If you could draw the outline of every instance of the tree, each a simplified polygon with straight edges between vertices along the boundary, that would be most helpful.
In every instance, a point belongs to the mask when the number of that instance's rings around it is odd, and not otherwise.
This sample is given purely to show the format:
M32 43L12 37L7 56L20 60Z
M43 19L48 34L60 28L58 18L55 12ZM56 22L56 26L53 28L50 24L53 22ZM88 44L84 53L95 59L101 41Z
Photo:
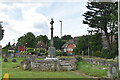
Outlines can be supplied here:
M35 35L33 33L29 32L28 33L23 36L22 35L19 39L18 37L18 41L17 46L24 46L34 48L36 44L36 42Z
M4 35L4 30L1 28L3 28L1 24L3 22L0 22L0 40L2 40Z
M87 54L88 44L88 35L84 35L82 36L77 40L75 44L76 44L76 48L73 50L76 51L77 55L78 53L81 54L83 50L85 54Z
M36 42L35 35L33 33L29 32L25 35L25 41L26 39L25 43L27 47L35 48L34 47L36 46Z
M57 36L56 36L53 38L54 42L54 47L57 49L61 49L61 48L63 44L61 39Z
M84 19L83 22L84 24L88 24L89 26L89 27L98 29L99 30L105 31L104 32L106 36L107 40L109 46L108 47L109 50L111 50L111 46L108 33L108 28L109 28L111 27L107 25L112 21L114 20L110 17L113 16L114 13L113 13L117 8L117 3L107 2L88 2L88 5L86 7L90 10L85 13L84 14L83 16L85 17L85 21Z
M67 40L67 41L71 39L73 39L71 35L64 35L64 37L63 35L61 39L63 40Z
M36 37L36 42L41 41L42 41L47 45L49 45L49 41L47 36L45 35L41 35Z
M74 54L82 54L84 52L85 55L88 55L88 48L89 46L89 50L90 56L93 56L94 54L93 53L100 51L101 51L102 47L101 42L101 34L100 33L96 33L93 35L84 35L79 38L76 42L75 45L76 43L76 48L73 50L77 53ZM96 56L97 55L95 55L95 56Z
M10 47L11 46L10 43L9 41L7 46Z

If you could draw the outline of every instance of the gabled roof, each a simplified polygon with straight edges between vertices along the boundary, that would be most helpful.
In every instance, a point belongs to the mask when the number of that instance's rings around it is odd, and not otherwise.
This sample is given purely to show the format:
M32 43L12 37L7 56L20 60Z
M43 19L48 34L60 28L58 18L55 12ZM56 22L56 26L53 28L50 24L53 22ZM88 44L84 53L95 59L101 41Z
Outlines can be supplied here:
M43 41L38 41L38 43L36 45L37 48L47 48L47 47Z
M73 37L75 38L71 39L62 46L62 48L67 48L65 47L69 44L75 44L75 41L81 36L76 36L78 37Z
M74 44L75 40L74 42L74 39L72 39L70 40L63 45L62 48L67 48L65 47L69 44Z

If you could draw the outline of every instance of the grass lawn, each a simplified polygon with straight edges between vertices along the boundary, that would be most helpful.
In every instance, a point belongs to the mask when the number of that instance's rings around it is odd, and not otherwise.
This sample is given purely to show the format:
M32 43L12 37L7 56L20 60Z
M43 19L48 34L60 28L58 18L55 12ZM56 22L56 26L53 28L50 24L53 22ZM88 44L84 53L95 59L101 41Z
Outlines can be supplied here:
M90 76L93 77L93 76L96 77L100 77L104 78L107 77L107 70L103 70L102 68L108 68L105 66L100 66L89 64L85 62L81 61L82 62L78 62L77 70L76 71L72 71L58 72L50 72L34 71L26 71L22 70L19 66L20 66L20 62L25 58L14 58L18 61L14 63L13 63L10 58L8 61L9 62L3 62L2 65L2 71L3 69L2 74L3 77L3 74L8 73L10 76L10 78L90 78ZM87 74L88 76L88 77L86 76ZM86 75L81 75L84 74Z
M78 64L77 68L79 72L84 73L87 75L91 76L98 77L106 78L107 76L107 70L102 69L105 68L109 68L106 66L100 66L87 63L88 62L80 61L82 62L78 62Z
M25 58L16 58L17 62L15 63L12 62L10 58L8 61L9 62L3 62L2 65L3 74L8 73L10 76L10 78L86 78L84 76L78 75L75 74L70 71L62 72L48 72L34 71L25 71L21 69L18 67L16 66L20 66L20 62Z

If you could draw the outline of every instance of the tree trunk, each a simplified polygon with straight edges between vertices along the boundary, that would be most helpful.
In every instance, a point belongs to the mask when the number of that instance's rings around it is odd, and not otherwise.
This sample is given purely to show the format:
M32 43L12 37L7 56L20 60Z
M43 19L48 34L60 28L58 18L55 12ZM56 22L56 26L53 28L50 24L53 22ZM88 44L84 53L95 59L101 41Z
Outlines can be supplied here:
M111 50L111 46L109 36L107 30L103 31L105 32L106 40L107 38L108 49Z

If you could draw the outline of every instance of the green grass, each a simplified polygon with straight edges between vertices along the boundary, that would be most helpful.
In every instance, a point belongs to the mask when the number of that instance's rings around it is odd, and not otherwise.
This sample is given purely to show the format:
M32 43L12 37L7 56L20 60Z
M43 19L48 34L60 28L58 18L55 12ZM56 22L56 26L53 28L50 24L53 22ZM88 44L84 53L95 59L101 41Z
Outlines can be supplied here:
M98 77L102 77L103 78L107 77L107 70L103 70L102 68L107 68L107 66L99 66L87 63L88 62L80 61L82 62L78 62L78 66L77 67L78 71L79 71L86 74L90 76Z
M78 75L75 74L70 71L62 72L48 72L34 71L25 71L20 68L15 67L18 66L20 66L20 62L25 58L16 58L17 62L15 63L12 62L10 58L8 61L9 62L3 62L2 66L3 74L8 73L10 76L10 78L84 78L84 76Z
M25 71L20 68L19 69L20 63L24 58L14 58L18 61L14 63L13 64L12 59L8 59L8 62L3 62L2 65L3 74L8 73L10 76L10 78L87 78L87 77L82 75L73 73L72 71L58 72L50 72L34 71ZM103 78L107 76L107 70L103 70L102 68L108 68L105 66L100 66L89 64L85 62L81 61L82 62L78 62L77 70L78 68L77 72L83 73L90 76L100 77L104 77Z

